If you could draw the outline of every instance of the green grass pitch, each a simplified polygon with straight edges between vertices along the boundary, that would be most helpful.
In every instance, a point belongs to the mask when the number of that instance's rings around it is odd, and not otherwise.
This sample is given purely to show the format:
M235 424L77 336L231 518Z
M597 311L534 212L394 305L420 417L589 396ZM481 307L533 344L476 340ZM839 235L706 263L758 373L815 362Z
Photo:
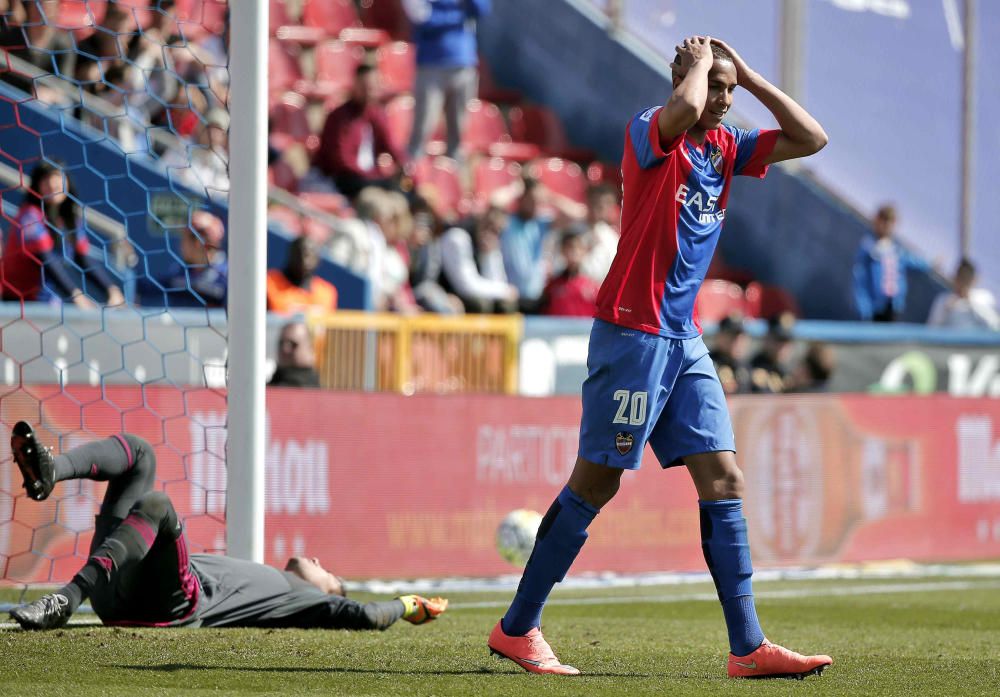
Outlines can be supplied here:
M533 676L488 654L484 641L509 598L509 593L451 594L452 607L441 620L419 628L401 622L384 633L282 630L137 630L96 627L72 627L42 634L0 629L0 694L81 697L92 695L456 695L480 697L488 695L906 695L1000 695L1000 578L935 578L918 580L757 582L758 606L768 638L799 650L830 653L836 662L823 676L797 681L730 681L724 677L725 635L721 612L709 585L557 591L545 614L545 632L561 659L585 671L577 678Z

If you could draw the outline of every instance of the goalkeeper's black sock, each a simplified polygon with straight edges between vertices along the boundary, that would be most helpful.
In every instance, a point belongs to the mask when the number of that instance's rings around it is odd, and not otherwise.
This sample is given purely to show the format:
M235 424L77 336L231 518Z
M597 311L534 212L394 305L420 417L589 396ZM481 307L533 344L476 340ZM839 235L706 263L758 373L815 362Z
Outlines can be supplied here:
M85 597L88 597L101 576L107 574L105 570L91 560L75 575L72 581L61 588L58 592L68 599L70 613L75 612Z

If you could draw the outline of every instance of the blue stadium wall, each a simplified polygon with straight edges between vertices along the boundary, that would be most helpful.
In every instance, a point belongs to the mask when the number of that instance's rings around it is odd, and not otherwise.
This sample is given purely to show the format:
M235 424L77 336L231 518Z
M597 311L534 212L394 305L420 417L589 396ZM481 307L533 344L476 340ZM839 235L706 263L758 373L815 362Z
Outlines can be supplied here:
M499 84L522 90L529 100L549 106L560 115L573 142L595 149L604 160L620 161L626 121L636 112L667 99L671 83L663 61L615 38L606 27L606 21L583 5L565 0L507 0L493 4L493 15L479 24L480 48ZM786 287L796 298L805 316L817 319L856 319L850 275L857 247L868 228L866 221L808 178L773 168L765 182L739 178L733 187L719 251L728 265L748 272L761 281ZM932 300L945 286L930 273L911 273L906 321L925 322Z
M72 111L48 108L29 99L28 95L4 83L0 84L0 153L5 164L15 167L22 164L26 181L39 158L61 163L69 174L84 204L123 224L130 240L146 264L134 270L138 276L156 277L175 258L167 248L163 224L150 214L151 210L195 207L206 207L227 221L228 209L217 201L208 206L205 200L174 183L150 160L124 154L105 134L83 125L72 117ZM369 309L371 305L369 283L365 278L324 258L317 272L337 287L340 307L347 309ZM275 226L269 226L267 244L269 267L283 267L292 238ZM4 191L3 200L16 205L21 201L22 191ZM227 234L227 244L239 236Z

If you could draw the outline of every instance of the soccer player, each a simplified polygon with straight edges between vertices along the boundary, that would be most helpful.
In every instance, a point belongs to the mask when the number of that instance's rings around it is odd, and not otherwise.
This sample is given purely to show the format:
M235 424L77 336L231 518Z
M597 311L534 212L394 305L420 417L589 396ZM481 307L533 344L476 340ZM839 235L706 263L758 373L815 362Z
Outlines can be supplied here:
M769 164L813 154L826 145L827 137L819 123L795 102L754 71L723 41L694 35L677 47L672 70L673 93L664 106L645 109L629 122L624 139L622 233L615 260L600 291L589 346L588 377L583 386L579 456L571 476L541 522L532 553L510 607L487 639L491 652L510 659L529 672L574 675L581 671L560 662L540 632L543 605L555 583L562 580L588 537L586 528L617 492L623 471L638 468L647 441L663 468L686 465L698 493L703 551L721 602L730 639L729 677L801 677L820 672L833 661L827 656L804 656L768 642L758 623L751 586L752 568L742 504L744 478L736 463L734 436L723 392L693 313L695 298L716 247L732 178L737 175L764 177ZM745 130L722 124L740 85L771 111L780 127L776 130Z
M16 608L9 613L24 629L51 629L64 625L86 596L105 625L307 628L384 630L401 618L417 625L437 618L448 607L446 599L405 595L390 601L361 603L345 598L342 582L313 559L293 557L283 571L264 565L219 555L203 554L189 555L181 523L166 493L154 491L156 457L150 444L136 435L122 434L89 443L56 456L40 444L30 424L17 422L11 437L12 454L24 478L24 487L31 499L46 500L58 481L77 478L110 481L98 515L88 561L66 586L27 605Z

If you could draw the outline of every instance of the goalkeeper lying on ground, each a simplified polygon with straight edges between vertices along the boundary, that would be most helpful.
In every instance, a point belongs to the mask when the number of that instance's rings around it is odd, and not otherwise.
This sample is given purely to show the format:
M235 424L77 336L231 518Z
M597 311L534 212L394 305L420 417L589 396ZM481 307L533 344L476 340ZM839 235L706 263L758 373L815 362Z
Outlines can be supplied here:
M64 588L9 613L24 629L49 629L63 626L86 597L105 625L158 626L234 626L345 629L385 629L401 618L417 625L434 619L446 609L448 600L408 595L389 601L361 603L345 598L341 580L323 568L315 559L292 558L283 572L269 566L218 555L188 553L182 525L167 494L153 490L156 458L150 444L136 435L124 434L89 443L56 457L38 441L30 425L19 421L12 430L11 449L29 497L40 502L48 497L57 481L79 477L110 482L97 518L88 561Z

